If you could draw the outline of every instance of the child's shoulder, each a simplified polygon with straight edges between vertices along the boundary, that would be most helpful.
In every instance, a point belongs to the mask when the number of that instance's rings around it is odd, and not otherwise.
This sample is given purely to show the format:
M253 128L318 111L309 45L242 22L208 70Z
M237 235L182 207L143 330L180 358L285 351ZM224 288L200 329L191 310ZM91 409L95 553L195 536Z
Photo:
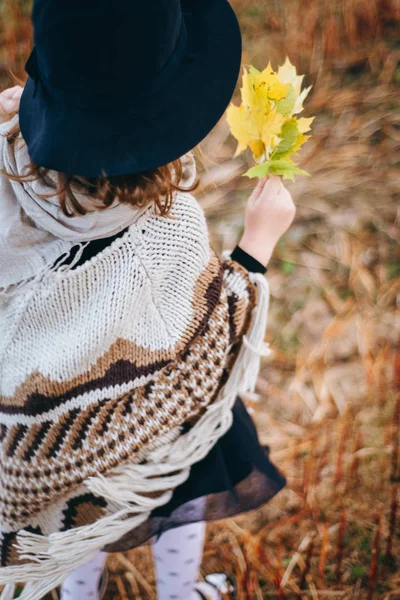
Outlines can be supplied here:
M206 219L202 208L194 196L188 192L178 191L174 193L171 209L168 215L164 216L158 214L156 207L153 206L143 214L140 220L140 227L146 223L152 228L154 227L161 233L161 231L175 233L179 231L183 233L184 231L196 233L198 235L207 233L207 228Z
M194 223L197 222L202 224L205 223L205 217L204 212L200 204L192 194L188 192L177 192L174 197L171 212L171 217L174 217L184 222L190 222Z
M152 257L161 255L164 266L169 256L174 263L185 259L186 263L199 262L198 269L202 269L209 254L209 239L206 219L202 208L193 195L187 192L175 192L170 213L166 216L159 215L154 207L149 208L130 229L137 245L137 249L143 260L147 262Z

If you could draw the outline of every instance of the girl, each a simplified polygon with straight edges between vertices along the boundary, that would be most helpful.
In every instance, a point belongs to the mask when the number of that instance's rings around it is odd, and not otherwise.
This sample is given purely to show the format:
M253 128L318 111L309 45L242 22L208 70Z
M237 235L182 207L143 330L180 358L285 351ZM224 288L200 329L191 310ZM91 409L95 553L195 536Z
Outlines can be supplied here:
M61 583L62 599L99 598L106 580L102 574L107 552L123 551L152 540L156 565L158 599L215 599L232 588L226 577L214 575L197 582L204 538L204 522L250 510L267 502L285 486L286 478L268 459L268 447L262 447L239 393L254 389L266 324L268 289L264 274L274 246L293 220L295 209L290 195L277 176L261 181L248 200L243 237L236 248L220 260L210 247L204 215L192 194L197 182L195 162L191 151L216 124L230 101L240 69L241 41L236 17L226 0L148 0L144 3L123 0L35 1L33 12L35 46L26 66L29 76L24 91L14 88L1 94L0 179L0 567L1 600L13 599L16 582L26 582L20 599L37 600Z

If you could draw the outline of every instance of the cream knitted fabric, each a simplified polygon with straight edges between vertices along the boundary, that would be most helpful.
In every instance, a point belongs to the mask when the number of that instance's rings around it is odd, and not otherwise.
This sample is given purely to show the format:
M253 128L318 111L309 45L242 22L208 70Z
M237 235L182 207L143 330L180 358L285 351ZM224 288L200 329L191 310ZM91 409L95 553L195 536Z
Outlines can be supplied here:
M191 194L177 192L170 217L159 217L150 206L124 235L86 263L72 270L68 267L43 273L34 285L0 297L0 562L0 584L6 584L0 600L11 599L15 582L28 581L22 600L37 600L64 579L65 575L147 519L152 509L170 500L173 489L187 478L192 464L202 459L231 425L231 408L238 392L253 389L258 369L268 309L268 288L264 277L251 274L226 256L221 262L210 248L204 214ZM184 434L180 427L185 423L192 425Z

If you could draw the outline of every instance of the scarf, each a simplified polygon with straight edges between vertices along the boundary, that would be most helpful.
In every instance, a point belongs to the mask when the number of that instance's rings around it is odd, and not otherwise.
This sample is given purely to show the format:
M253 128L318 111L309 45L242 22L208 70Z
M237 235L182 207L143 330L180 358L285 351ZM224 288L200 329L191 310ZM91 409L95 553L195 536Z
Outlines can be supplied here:
M58 257L68 254L72 246L98 239L114 236L135 222L146 210L147 206L137 208L119 202L117 198L106 210L96 209L96 200L78 191L74 191L77 200L88 213L67 218L61 210L58 199L54 193L57 183L57 172L49 170L47 177L48 182L38 180L21 183L2 176L0 182L0 291L25 283L49 268ZM0 126L0 169L13 175L23 175L30 161L27 147L21 136L12 144L7 142L6 134L10 128L18 123L18 114L9 122ZM192 152L182 157L183 173L180 185L190 188L196 178L196 166Z

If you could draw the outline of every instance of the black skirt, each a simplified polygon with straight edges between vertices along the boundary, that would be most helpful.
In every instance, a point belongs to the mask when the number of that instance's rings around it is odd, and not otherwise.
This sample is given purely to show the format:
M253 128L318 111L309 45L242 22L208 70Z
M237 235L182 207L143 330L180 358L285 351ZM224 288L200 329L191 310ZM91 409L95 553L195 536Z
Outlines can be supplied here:
M265 504L286 485L286 478L269 459L269 447L260 443L255 426L241 399L238 397L233 408L233 422L230 428L219 440L205 458L192 466L189 477L184 483L177 487L168 503L153 510L149 518L141 525L122 537L116 542L105 547L104 550L109 552L126 551L143 544L167 530L193 522L218 520L252 510Z

